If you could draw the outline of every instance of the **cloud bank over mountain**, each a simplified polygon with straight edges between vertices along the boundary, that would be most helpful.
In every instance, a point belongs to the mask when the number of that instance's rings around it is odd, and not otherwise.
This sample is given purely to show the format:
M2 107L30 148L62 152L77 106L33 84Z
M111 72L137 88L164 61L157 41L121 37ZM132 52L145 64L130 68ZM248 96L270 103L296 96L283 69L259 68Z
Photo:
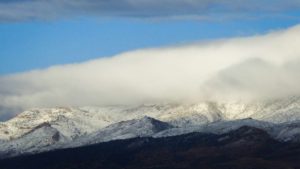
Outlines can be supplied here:
M300 25L284 30L274 31L264 35L260 35L249 37L234 38L171 47L139 50L120 54L113 57L103 58L82 63L56 66L41 70L37 70L0 77L0 108L3 116L14 110L21 110L36 107L67 106L108 105L177 102L190 102L206 100L224 100L257 99L272 98L300 94L300 47Z
M187 45L153 49L145 49L123 53L113 57L94 60L82 63L56 66L42 70L38 70L0 77L0 106L2 115L7 113L34 107L70 106L133 104L175 102L190 102L206 100L240 100L273 98L300 94L300 47L300 25L284 30L272 32L265 35L260 35L249 37L225 39L221 40Z
M189 18L207 20L222 18L222 19L239 17L246 18L258 13L263 17L271 14L273 18L282 12L292 12L300 9L300 2L297 0L240 0L0 0L0 21L4 22L9 21L45 20L76 16L84 16L88 15L106 17L122 17L143 18L147 17L154 18L171 18Z

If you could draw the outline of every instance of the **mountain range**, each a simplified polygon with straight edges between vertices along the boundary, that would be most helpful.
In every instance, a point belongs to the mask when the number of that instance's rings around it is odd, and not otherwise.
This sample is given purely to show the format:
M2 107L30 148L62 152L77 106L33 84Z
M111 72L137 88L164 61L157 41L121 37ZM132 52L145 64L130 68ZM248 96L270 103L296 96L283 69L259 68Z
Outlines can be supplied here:
M270 140L279 144L296 144L300 142L300 97L293 97L261 101L244 102L240 101L232 102L211 102L211 101L189 104L153 104L133 106L113 106L91 107L82 107L78 108L72 107L42 108L37 108L28 110L5 122L0 122L0 159L6 159L19 156L39 154L44 152L55 151L62 149L76 149L92 145L106 144L120 140L144 139L157 140L177 137L184 138L189 134L194 133L217 136L220 139L226 139L228 134L237 131L246 126L267 134Z

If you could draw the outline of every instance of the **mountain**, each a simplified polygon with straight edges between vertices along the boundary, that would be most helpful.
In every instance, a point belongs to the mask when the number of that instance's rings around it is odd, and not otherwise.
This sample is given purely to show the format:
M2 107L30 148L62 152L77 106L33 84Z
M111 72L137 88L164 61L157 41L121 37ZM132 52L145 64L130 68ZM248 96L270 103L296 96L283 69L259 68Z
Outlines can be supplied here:
M176 136L158 138L146 137L112 141L88 146L54 151L38 154L26 156L22 156L9 159L0 160L0 165L2 169L32 169L36 168L51 169L63 168L82 169L94 169L103 168L118 169L122 168L131 169L144 169L148 168L163 169L192 169L196 168L209 169L225 169L232 168L255 169L276 169L299 168L300 152L300 144L296 143L280 142L272 138L268 133L263 130L252 127L242 127L230 132L222 134L194 133Z
M284 141L300 142L300 121L292 121L294 122L289 122L283 123L273 127L270 133L273 135L275 139L279 140Z
M21 138L15 139L11 141L0 144L0 156L7 156L5 157L19 155L25 153L37 153L42 151L46 151L51 149L50 147L55 144L67 142L69 140L65 136L61 134L58 130L54 128L48 123L44 123L36 127L31 131L22 136Z
M0 151L2 158L24 154L42 152L57 149L81 146L121 139L125 139L139 137L152 137L156 138L180 135L195 132L222 134L239 128L243 126L248 126L258 128L263 130L270 134L274 139L285 142L295 142L300 141L300 97L288 97L286 98L276 99L261 101L244 102L240 101L230 102L213 102L209 101L192 104L155 104L132 106L113 106L68 108L64 107L54 108L38 108L25 111L14 118L8 121L0 123Z
M51 108L47 109L43 108L41 109L33 109L22 113L17 116L9 121L3 122L0 125L0 140L12 140L20 137L33 130L38 126L44 123L48 123L54 128L58 130L65 136L70 139L76 138L77 137L88 132L92 132L96 130L113 122L111 122L100 114L91 112L87 112L72 108Z
M271 130L277 126L276 124L262 121L256 120L249 118L245 119L243 119L228 121L218 121L210 123L206 125L204 125L188 127L172 128L164 130L153 135L153 137L160 137L173 136L185 134L193 132L201 132L206 133L223 134L232 131L244 126L254 127L267 131L267 132L271 132Z
M65 145L68 147L74 147L93 144L109 141L116 140L132 138L139 137L149 137L161 131L173 128L173 126L155 119L146 116L141 119L135 119L121 122L113 124L88 135L85 135L77 139L72 143Z

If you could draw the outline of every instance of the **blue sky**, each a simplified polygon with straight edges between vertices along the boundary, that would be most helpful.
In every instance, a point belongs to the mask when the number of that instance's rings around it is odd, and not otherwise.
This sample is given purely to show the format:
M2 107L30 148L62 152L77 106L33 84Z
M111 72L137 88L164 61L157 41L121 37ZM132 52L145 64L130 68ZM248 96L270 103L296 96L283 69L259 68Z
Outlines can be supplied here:
M294 9L277 12L275 16L260 17L262 11L253 11L258 13L250 16L252 18L244 17L239 18L219 19L172 19L168 18L160 19L137 17L124 17L120 16L104 17L86 14L81 16L71 17L57 17L44 19L44 14L35 14L29 18L36 17L35 19L21 18L25 14L21 13L15 21L10 21L11 17L0 23L0 74L8 74L36 69L45 68L52 65L74 63L80 62L101 57L108 57L126 51L143 48L166 46L205 40L238 36L245 36L259 34L269 31L289 27L298 24L300 20L300 12ZM216 5L213 11L218 11L219 8L226 7ZM154 15L152 14L145 14L137 11L135 15ZM213 17L217 18L224 15L222 13ZM212 14L208 12L206 16ZM30 7L35 6L32 3ZM155 6L154 10L159 7ZM0 10L2 9L0 2ZM236 15L242 14L238 12ZM127 15L125 10L124 15ZM1 17L5 19L6 16Z

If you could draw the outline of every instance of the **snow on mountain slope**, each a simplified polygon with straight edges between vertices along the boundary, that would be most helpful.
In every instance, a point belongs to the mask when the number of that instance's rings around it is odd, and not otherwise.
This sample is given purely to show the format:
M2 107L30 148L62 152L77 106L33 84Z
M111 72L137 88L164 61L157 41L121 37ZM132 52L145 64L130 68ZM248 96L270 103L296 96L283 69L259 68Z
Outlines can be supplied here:
M49 123L44 123L34 128L31 132L27 133L22 137L11 141L7 141L1 144L0 145L0 155L3 156L10 156L19 155L25 153L34 153L43 151L40 149L46 148L55 144L66 142L69 139L64 136L56 129L52 127Z
M167 129L173 128L173 126L172 126L167 123L145 116L144 118L118 122L120 123L113 124L102 129L89 135L82 136L82 137L75 140L75 141L66 147L75 147L83 145L94 144L96 143L103 142L120 139L125 139L137 137L145 137L154 135L154 134Z
M62 134L71 139L75 138L83 134L92 132L97 130L103 127L115 122L116 121L111 121L103 116L103 114L97 112L97 113L82 111L78 109L72 108L56 108L46 109L35 109L23 112L14 118L6 122L0 123L0 140L12 140L18 138L34 129L36 127L44 123L49 123L54 128L60 131Z
M203 127L199 132L205 132L217 134L223 134L237 129L243 126L246 126L258 128L267 131L271 130L272 127L276 125L276 124L271 123L262 121L256 120L249 118L245 119L244 119L229 121L222 121L209 124Z
M219 121L207 124L208 125L194 126L187 127L181 128L173 128L166 130L160 132L155 134L154 137L161 137L172 136L190 133L191 132L201 132L206 133L223 134L237 129L243 126L247 126L259 128L267 131L271 130L274 125L275 127L275 124L267 122L255 120L250 118L246 118L248 119L244 119L229 121Z
M0 123L0 140L9 140L17 138L32 130L35 127L43 123L48 122L55 128L59 130L64 136L71 138L75 138L85 134L91 133L109 125L122 121L141 118L144 116L152 117L161 121L167 122L175 126L184 127L209 124L209 123L224 120L228 121L232 120L250 118L258 120L277 123L281 123L291 121L300 120L300 101L299 97L290 97L290 98L274 100L262 102L252 102L248 103L236 102L219 103L209 102L204 102L196 104L159 104L135 106L112 106L94 107L70 108L35 109L23 112L16 117L6 122Z
M157 119L161 121L168 122L175 126L195 125L204 124L222 119L218 111L211 110L210 103L203 102L198 104L153 104L133 106L116 106L96 107L92 107L80 108L80 110L89 111L96 113L100 113L107 116L111 119L118 121L122 121L134 119L139 119L145 116L151 117Z
M270 132L270 133L275 139L283 141L288 141L299 142L300 140L300 121L294 121L292 122L282 123L275 126L274 126Z

